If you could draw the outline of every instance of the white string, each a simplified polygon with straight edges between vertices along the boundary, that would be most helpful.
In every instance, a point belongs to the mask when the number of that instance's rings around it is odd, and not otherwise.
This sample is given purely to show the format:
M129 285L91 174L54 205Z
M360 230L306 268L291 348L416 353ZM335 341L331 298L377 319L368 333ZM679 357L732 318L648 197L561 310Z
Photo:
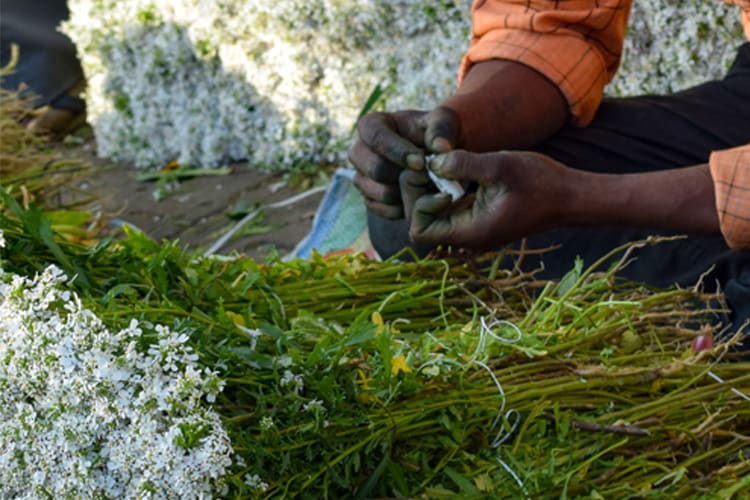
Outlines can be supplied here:
M733 387L730 390L741 398L747 401L750 401L750 397L745 394L737 389ZM707 374L716 381L720 383L725 383L725 381L711 371L708 371Z
M512 424L506 433L505 427L501 424L497 434L490 444L495 450L511 436L516 429L520 422L520 414L514 409L510 409L504 413L506 402L506 397L502 386L492 370L484 363L477 360L472 361L489 373L492 380L497 388L501 398L501 404L497 414L488 432L491 432L500 422L503 417L506 422L510 422L513 416ZM498 462L512 477L528 497L524 483L520 478L499 456L499 449L497 458ZM482 318L482 323L484 327L484 318Z
M523 335L520 329L516 325L509 321L496 319L488 324L486 319L483 315L480 320L479 342L471 359L470 362L475 362L479 356L485 349L488 335L497 340L507 344L512 344L520 341ZM516 336L509 338L496 334L492 329L498 325L509 326L514 332Z
M511 476L516 482L522 490L527 498L530 498L523 482L517 474L499 457L496 457L498 462Z
M297 202L307 197L327 189L327 186L318 186L281 201L272 203L256 209L249 213L244 217L210 247L203 255L207 257L211 256L224 246L230 238L240 230L244 225L255 217L262 210L268 208L280 208Z
M499 413L502 413L505 408L506 400L505 394L503 389L500 383L496 377L493 371L484 363L480 361L475 360L474 363L475 363L484 369L489 373L491 378L495 384L500 394L502 403L500 408Z
M480 320L482 331L487 333L495 339L505 343L515 343L521 340L523 335L519 327L509 321L497 319L488 324L484 316L481 316ZM512 329L516 336L511 338L507 338L496 334L492 329L494 327L500 325L507 326Z
M505 427L502 427L491 444L492 444L493 448L497 448L502 444L513 434L520 423L521 418L520 414L517 410L513 409L509 409L504 416L506 422L511 422L511 417L515 417L512 422L510 428L507 432L503 433Z

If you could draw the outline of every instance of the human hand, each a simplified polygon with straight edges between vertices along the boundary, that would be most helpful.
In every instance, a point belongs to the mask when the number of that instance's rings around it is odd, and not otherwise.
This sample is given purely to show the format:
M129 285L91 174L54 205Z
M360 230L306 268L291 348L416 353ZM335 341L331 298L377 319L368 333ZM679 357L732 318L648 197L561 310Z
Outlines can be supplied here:
M456 148L460 130L458 115L447 108L439 107L430 112L420 111L402 111L391 113L372 113L365 116L358 123L358 139L349 152L349 158L357 171L353 181L364 197L368 209L385 218L396 219L411 213L414 201L432 189L432 185L424 172L424 152L446 153Z
M478 154L458 150L436 157L429 166L439 175L449 179L475 181L479 186L469 206L463 203L453 206L449 195L442 193L424 196L415 202L411 216L410 237L414 242L430 244L446 244L480 250L489 249L549 228L564 224L566 220L566 209L580 173L546 156L537 153L512 151Z

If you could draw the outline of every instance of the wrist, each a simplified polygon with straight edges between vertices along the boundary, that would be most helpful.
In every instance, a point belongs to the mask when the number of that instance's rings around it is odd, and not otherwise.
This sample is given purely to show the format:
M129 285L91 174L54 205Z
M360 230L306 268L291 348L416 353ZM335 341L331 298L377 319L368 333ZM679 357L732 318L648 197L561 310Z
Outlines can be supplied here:
M613 223L621 211L621 207L628 207L628 192L622 188L623 174L602 174L576 170L572 170L571 179L567 186L566 196L568 201L565 205L564 216L564 226L591 226L601 224Z

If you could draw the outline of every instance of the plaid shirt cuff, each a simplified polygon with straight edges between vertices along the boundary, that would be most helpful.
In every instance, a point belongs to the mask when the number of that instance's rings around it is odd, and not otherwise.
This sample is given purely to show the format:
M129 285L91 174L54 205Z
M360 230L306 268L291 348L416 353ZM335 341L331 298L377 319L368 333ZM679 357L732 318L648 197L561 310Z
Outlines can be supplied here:
M709 162L710 169L714 184L717 208L722 233L730 248L741 250L750 250L750 144L736 148L712 153Z
M574 36L546 34L512 30L497 30L488 33L472 45L462 60L460 72L460 80L474 64L491 59L503 59L519 62L534 69L546 77L559 88L566 98L575 125L584 126L590 123L601 101L604 87L609 79L603 59L587 42Z

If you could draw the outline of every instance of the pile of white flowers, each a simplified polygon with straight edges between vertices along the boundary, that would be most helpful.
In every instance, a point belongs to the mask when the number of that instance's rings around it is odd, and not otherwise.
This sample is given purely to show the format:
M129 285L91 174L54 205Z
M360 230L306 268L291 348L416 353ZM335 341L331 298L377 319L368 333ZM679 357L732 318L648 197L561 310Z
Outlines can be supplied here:
M89 84L87 99L89 120L94 126L100 155L133 162L144 168L173 161L214 167L230 160L246 159L255 166L289 170L301 165L342 161L352 137L352 127L369 94L379 85L385 90L381 103L386 109L430 108L455 88L458 63L469 42L471 0L286 0L279 2L255 0L70 0L71 20L62 28L76 43ZM607 91L614 95L671 91L723 73L742 37L737 11L716 0L656 0L636 2L621 72Z
M633 8L625 41L622 61L619 71L606 90L610 96L628 96L646 94L664 94L692 87L713 78L720 78L725 74L735 57L739 46L745 41L740 20L740 9L717 0L634 0Z
M215 372L197 366L197 357L186 344L187 336L163 327L132 321L128 327L118 332L109 331L93 313L82 306L78 296L64 288L64 273L52 266L32 280L0 270L0 498L204 498L222 487L224 476L232 463L233 449L219 417L208 405L223 387Z

